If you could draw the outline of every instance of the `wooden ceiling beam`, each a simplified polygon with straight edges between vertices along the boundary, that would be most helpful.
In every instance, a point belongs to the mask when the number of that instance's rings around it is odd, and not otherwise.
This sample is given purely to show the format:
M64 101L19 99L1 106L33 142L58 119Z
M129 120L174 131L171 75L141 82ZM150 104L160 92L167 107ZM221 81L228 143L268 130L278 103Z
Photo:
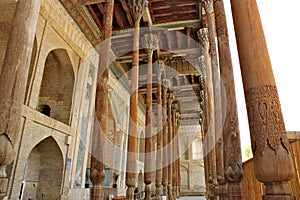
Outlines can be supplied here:
M167 16L160 17L162 16L155 16L156 20L157 25L158 24L163 23L168 23L172 22L181 21L191 20L191 18L195 18L195 14L190 14L182 15L178 14L176 15L174 17L174 14L171 18L170 16L165 17Z
M130 11L125 0L120 0L120 2L124 11L126 12L126 16L128 21L130 25L130 26L134 26L134 23L132 17L130 13Z
M190 6L175 7L171 7L166 9L159 8L161 9L153 9L153 14L155 14L153 15L162 13L166 12L175 13L179 13L187 11L198 12L198 10L196 6L197 5L192 5Z
M176 1L168 2L164 1L160 2L151 2L151 8L154 9L152 10L159 9L159 7L165 8L166 7L177 7L190 6L194 5L195 7L197 3L198 5L198 2L196 1L185 1L187 0L183 1L182 0L180 1Z
M125 45L126 46L133 43L133 39L131 38L129 38L126 40L121 39L123 40L114 40L112 41L113 45L118 46L124 46Z
M90 5L88 5L86 6L88 10L93 18L96 24L100 30L103 30L103 26L97 15L94 10Z
M78 0L77 2L77 6L85 6L98 3L104 2L107 0Z
M99 9L102 15L105 15L105 10L103 5L101 4L103 3L98 3L97 6Z
M160 17L169 16L180 15L184 15L192 13L196 13L199 12L195 9L191 10L192 9L188 9L186 10L182 10L178 11L174 10L175 11L169 11L165 10L162 12L158 12L153 14L153 17Z
M120 15L122 14L118 11L120 10L114 9L114 16L116 20L116 21L121 29L123 29L125 27L123 21L123 16Z

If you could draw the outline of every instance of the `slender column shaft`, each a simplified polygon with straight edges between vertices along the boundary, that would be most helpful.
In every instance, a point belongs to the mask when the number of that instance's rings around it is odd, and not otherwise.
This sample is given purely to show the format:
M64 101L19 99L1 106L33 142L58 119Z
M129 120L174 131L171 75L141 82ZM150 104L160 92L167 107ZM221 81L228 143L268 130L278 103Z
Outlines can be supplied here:
M176 112L177 108L177 106L174 106L173 111L173 135L174 133L173 139L174 137L173 142L174 147L173 150L174 154L173 159L174 160L173 165L173 180L174 199L179 196L179 190L178 192L179 186L179 169L180 171L179 164L179 150L178 133L178 123L179 113Z
M208 196L208 188L209 182L208 184L209 174L208 166L209 168L208 161L208 157L206 154L206 140L208 128L207 122L208 124L208 103L207 105L208 99L207 100L208 94L208 90L207 86L205 82L206 74L205 69L207 65L205 55L204 55L198 58L198 65L200 68L202 72L201 76L199 77L200 89L199 87L200 93L200 109L201 107L200 116L201 133L203 148L202 146L203 153L204 171L205 181L206 189L205 187L206 193L207 198ZM208 38L206 38L206 34L205 34L207 29L203 29L201 30L203 31L199 30L198 34L201 45L203 48L204 52L206 52L205 48Z
M127 150L126 181L127 188L126 195L127 200L134 200L134 190L136 183L136 155L138 123L138 83L139 61L139 46L140 32L139 34L140 28L140 20L148 4L148 1L137 1L129 1L128 4L130 8L131 13L134 19L134 32L133 47L132 64L132 68L131 72L132 76L131 85L130 108L130 115L129 130Z
M227 25L226 18L223 0L214 0L214 6L215 18L218 41L218 50L219 56L220 70L222 81L225 91L221 91L225 93L226 102L223 102L225 119L223 128L224 132L224 156L225 172L222 166L218 171L218 181L220 185L220 198L226 199L226 187L225 185L228 181L228 189L231 193L228 193L228 199L241 199L242 197L240 185L243 176L242 167L242 161L240 143L240 135L239 130L237 108L236 101L235 88L232 63L230 50L229 43ZM220 150L220 154L222 154L223 150L222 148L222 153ZM223 163L223 158L221 162Z
M157 101L158 107L157 127L158 132L157 135L157 143L156 162L156 179L155 183L156 189L156 200L160 200L161 198L162 175L162 158L163 148L162 150L163 143L163 139L162 120L163 116L162 109L162 90L161 75L162 69L161 71L162 66L159 65L157 71L157 95L158 103Z
M232 11L233 17L241 69L247 108L253 155L254 155L254 173L257 179L265 184L266 188L263 198L265 200L274 199L278 200L285 199L296 199L291 194L287 183L294 175L294 170L287 137L279 99L275 81L265 39L257 5L255 0L231 0Z
M112 19L114 4L114 0L108 0L105 4L105 9L106 11L104 19L104 23L103 40L100 51L99 60L97 82L95 110L97 121L94 125L94 129L92 146L91 167L91 180L93 184L91 191L91 200L102 200L103 197L102 184L105 178L105 157L106 139L108 127L107 123L109 103L108 88L107 84L109 77L108 66L109 68L109 57L111 45L112 23Z
M147 84L146 105L146 129L145 150L145 154L144 173L145 193L145 200L150 200L151 198L151 185L152 179L152 159L151 155L152 149L152 129L151 118L152 110L151 112L152 102L152 60L153 50L148 50L148 56L147 77Z
M206 88L205 86L206 93L205 98L206 105L205 109L206 115L204 127L204 143L203 145L206 164L207 184L207 193L208 199L213 199L214 193L214 183L213 183L215 164L214 166L215 160L215 148L213 147L215 143L215 131L214 108L214 102L213 104L214 96L213 87L212 66L211 57L209 53L210 41L209 43L208 28L204 28L199 30L198 34L199 40L203 50L204 56L204 62L206 67L205 74L205 82ZM215 180L216 182L216 177Z
M176 121L176 106L177 105L173 104L172 113L172 147L172 153L173 151L172 160L172 194L173 198L176 198L177 194L176 193L177 175L177 171L176 160L177 160L176 155Z
M15 155L14 152L14 147L19 139L21 116L21 107L23 103L25 95L26 85L29 68L32 53L40 6L40 0L18 0L16 9L6 52L0 78L0 158L1 156L0 165L0 199L3 199L7 194L8 180L6 177L6 166L12 163Z
M172 103L173 97L171 93L169 93L168 102L168 147L167 145L168 153L168 200L173 200L172 189L172 175L173 173L172 168L172 164L173 156L172 158L173 153L172 136Z
M164 79L163 80L163 176L162 180L163 188L163 195L166 196L167 196L168 177L168 147L167 149L168 142L167 119L168 121L167 110L167 86L165 78L165 71L163 74Z
M203 148L203 154L204 170L205 176L206 194L208 190L209 169L208 160L206 146L207 148L206 141L208 129L208 119L209 117L208 112L209 114L208 105L208 89L204 79L206 78L206 73L204 69L207 67L207 62L205 56L205 54L198 59L200 69L202 69L202 76L199 77L200 87L200 92L201 100L200 104L201 108L200 118L201 132ZM202 47L206 47L205 46L205 38L206 38L204 33L205 33L207 29L203 29L201 30L203 31L199 30L198 34L200 42ZM208 52L207 51L203 48L204 52Z
M218 184L217 179L217 174L216 151L216 147L215 145L219 137L222 133L222 116L221 99L220 80L220 76L218 64L217 53L215 38L215 28L212 17L213 7L213 0L205 0L204 3L204 7L206 12L209 38L210 48L211 63L213 83L213 87L214 99L213 97L214 110L213 115L214 113L214 122L215 128L214 132L210 133L214 136L212 136L213 141L212 142L214 146L212 152L213 182L215 188ZM219 194L215 193L214 198Z
M134 198L133 194L136 183L136 156L137 134L138 112L137 114L138 106L138 78L139 56L139 20L135 20L134 39L133 50L132 71L131 69L132 77L131 85L130 108L130 117L129 128L127 156L127 164L126 169L127 167L126 178L126 185L128 186L127 190L127 194L126 196L128 200L133 200Z

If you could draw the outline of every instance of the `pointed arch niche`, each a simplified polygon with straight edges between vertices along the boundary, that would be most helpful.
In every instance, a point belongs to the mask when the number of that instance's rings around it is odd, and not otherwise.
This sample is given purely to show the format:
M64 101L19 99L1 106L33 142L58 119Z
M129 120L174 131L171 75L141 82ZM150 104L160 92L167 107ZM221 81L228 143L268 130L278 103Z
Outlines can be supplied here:
M52 137L48 137L35 146L30 153L27 159L25 170L25 174L23 184L24 191L23 192L23 199L60 199L61 195L62 180L63 174L63 156L61 151L57 143Z
M67 52L65 49L56 49L51 51L48 55L46 59L45 65L41 87L40 91L39 102L38 110L42 113L66 124L69 125L70 121L72 102L74 85L75 77L71 61Z

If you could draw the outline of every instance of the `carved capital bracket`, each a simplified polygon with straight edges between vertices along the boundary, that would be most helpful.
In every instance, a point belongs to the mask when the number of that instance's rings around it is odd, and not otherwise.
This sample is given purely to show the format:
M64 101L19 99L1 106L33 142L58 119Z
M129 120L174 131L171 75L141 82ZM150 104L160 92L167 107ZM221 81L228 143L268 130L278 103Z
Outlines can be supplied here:
M201 28L203 29L199 29L199 31L197 33L199 40L200 44L204 50L208 52L209 50L209 37L208 28Z
M285 127L282 113L277 90L276 86L266 85L261 87L251 88L246 91L246 103L247 107L249 124L251 134L252 148L254 154L258 150L263 156L264 150L267 145L276 153L278 149L283 146L289 154L289 144L288 139L285 132Z
M145 34L142 40L142 44L145 49L146 49L148 56L149 57L151 56L152 58L153 51L158 49L159 48L158 39L157 35L151 34Z
M144 0L129 0L128 2L128 6L130 10L133 17L134 21L140 21L140 20L143 15L145 11L148 6L148 1Z
M213 0L203 0L202 3L204 4L202 4L206 12L207 13L212 14L213 12Z

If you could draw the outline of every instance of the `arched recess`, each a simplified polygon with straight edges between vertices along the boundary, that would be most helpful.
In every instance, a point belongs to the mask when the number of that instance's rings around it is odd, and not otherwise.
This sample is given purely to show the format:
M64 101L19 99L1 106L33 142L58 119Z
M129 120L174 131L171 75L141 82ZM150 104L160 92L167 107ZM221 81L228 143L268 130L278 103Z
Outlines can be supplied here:
M196 137L192 144L192 154L193 152L192 156L193 160L201 160L203 157L202 141L201 140L198 136L197 139Z
M46 59L45 65L41 87L39 97L39 103L38 110L43 113L51 117L68 125L70 124L70 120L72 103L74 84L75 78L73 69L71 61L66 50L64 49L56 49L51 51L48 55ZM44 108L48 108L46 113Z
M138 188L138 192L142 192L144 189L144 175L141 169L138 175L138 186L137 184Z
M180 174L181 182L181 186L180 186L182 190L186 190L189 189L189 174L188 170L185 166L181 165L180 166Z
M61 151L57 143L52 137L48 137L35 146L30 153L27 159L25 170L25 179L23 182L23 186L24 190L22 199L60 199L61 197L62 180L63 172L63 156Z
M35 36L32 52L31 59L29 68L28 72L26 88L25 96L24 100L24 104L26 104L28 102L30 93L29 94L29 90L30 84L32 84L33 71L34 67L37 54L37 40Z

